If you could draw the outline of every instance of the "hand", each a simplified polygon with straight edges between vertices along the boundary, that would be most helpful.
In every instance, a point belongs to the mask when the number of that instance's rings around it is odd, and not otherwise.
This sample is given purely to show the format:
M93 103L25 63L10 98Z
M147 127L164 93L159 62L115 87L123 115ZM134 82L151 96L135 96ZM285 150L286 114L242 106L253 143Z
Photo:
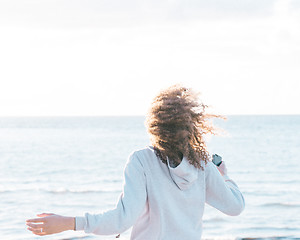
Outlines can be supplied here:
M222 163L218 166L220 167L217 167L222 176L227 175L227 168L224 161L222 161Z
M75 218L73 217L67 217L58 215L51 213L42 213L44 214L39 214L37 215L39 218L30 219L26 220L26 225L28 226L28 230L32 231L33 234L41 236L53 234L58 233L69 230L74 230L75 228Z

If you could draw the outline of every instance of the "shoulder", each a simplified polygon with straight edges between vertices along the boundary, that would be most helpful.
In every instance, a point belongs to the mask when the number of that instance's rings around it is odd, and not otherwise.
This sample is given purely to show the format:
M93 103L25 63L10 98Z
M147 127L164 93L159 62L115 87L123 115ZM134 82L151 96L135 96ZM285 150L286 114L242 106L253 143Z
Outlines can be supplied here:
M218 171L215 165L210 161L209 161L205 164L204 169L206 177L207 176L214 173L216 170Z
M129 156L128 160L128 164L130 162L138 163L142 165L143 166L153 159L153 158L157 158L156 157L154 150L150 146L148 147L147 147L133 151Z
M204 169L209 171L210 170L213 168L214 168L215 165L210 161L209 161L205 164Z

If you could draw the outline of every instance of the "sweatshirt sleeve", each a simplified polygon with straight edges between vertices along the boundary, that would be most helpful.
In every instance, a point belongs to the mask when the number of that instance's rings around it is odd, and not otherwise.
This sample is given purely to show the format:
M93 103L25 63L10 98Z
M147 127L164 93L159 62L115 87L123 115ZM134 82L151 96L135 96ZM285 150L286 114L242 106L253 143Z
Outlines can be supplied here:
M235 216L240 214L243 210L245 206L245 202L243 196L238 187L230 178L226 175L222 177L216 166L212 162L208 162L205 169L206 177L206 202L213 207L228 215Z
M129 158L126 165L124 172L124 181L123 190L118 202L115 208L107 211L100 214L94 214L86 213L84 217L76 217L76 230L83 230L87 233L92 233L102 235L107 235L118 234L123 232L130 228L135 222L142 212L145 206L147 197L146 186L146 181L144 169L135 152Z

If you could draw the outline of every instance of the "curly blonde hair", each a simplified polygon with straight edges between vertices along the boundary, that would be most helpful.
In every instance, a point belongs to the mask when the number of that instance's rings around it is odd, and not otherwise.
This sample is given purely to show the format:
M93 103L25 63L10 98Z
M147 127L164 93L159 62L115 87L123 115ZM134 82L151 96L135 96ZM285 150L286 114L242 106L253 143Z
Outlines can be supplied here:
M201 162L207 163L210 158L204 139L204 134L215 134L215 129L208 120L210 118L219 116L204 113L207 106L197 100L199 94L188 88L186 88L180 85L174 85L162 91L154 98L147 116L145 124L150 137L151 143L153 146L156 154L163 163L167 164L167 157L175 166L181 163L182 156L185 156L191 164L197 168L203 169Z

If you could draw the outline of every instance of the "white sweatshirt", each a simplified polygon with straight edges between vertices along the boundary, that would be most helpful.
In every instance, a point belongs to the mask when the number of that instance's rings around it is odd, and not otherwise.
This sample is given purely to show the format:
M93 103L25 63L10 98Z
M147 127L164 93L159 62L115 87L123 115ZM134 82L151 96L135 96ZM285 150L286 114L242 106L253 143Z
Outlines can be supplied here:
M202 219L205 202L226 214L231 215L237 215L241 213L245 206L244 199L236 184L226 176L225 181L213 163L209 162L204 166L204 170L197 169L188 162L185 156L181 162L175 169L165 164L157 157L152 147L149 147L132 153L129 158L124 171L124 182L123 191L115 208L97 215L86 213L84 217L76 217L76 230L83 230L87 233L92 233L102 235L109 235L121 233L133 226L131 234L131 240L197 240L201 239L202 229Z

